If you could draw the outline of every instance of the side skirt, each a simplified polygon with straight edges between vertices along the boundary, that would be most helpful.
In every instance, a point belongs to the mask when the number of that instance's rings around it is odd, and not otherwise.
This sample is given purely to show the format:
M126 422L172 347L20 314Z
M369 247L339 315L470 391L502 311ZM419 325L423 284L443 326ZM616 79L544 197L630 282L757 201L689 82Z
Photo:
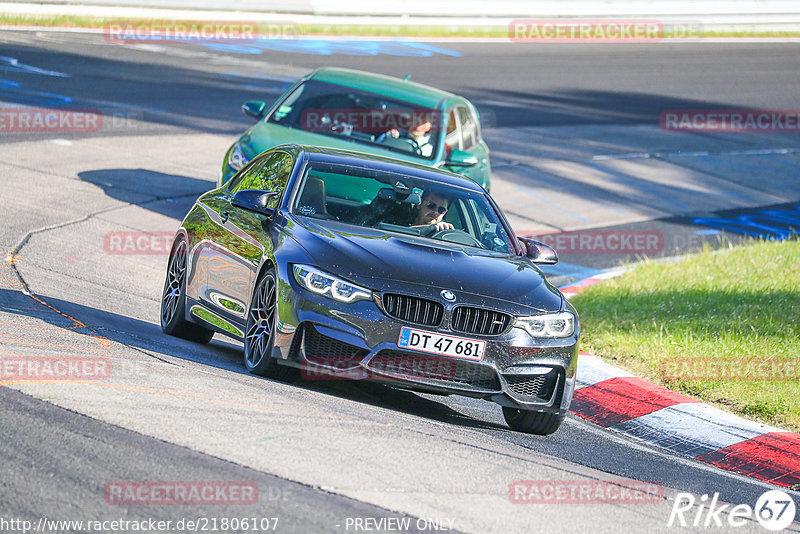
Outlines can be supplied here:
M210 310L192 299L187 299L187 319L193 322L242 342L244 341L244 325L235 323Z

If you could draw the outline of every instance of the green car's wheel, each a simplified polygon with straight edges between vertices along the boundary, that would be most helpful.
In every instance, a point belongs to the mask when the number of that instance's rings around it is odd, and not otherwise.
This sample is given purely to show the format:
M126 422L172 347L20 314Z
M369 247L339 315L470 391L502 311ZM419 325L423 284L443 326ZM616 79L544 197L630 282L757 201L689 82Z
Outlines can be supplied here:
M187 243L183 237L178 237L174 245L170 257L161 303L161 328L167 334L204 344L209 342L213 336L214 332L196 324L190 322L185 319L186 301L186 277Z

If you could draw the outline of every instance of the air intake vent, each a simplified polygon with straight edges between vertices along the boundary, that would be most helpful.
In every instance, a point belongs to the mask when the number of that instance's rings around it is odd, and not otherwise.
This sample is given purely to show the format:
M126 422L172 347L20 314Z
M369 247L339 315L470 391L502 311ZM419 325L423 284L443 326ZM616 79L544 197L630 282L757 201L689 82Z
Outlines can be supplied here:
M490 310L463 306L455 308L452 315L451 326L452 330L465 333L483 335L497 335L503 333L509 326L511 319L510 315Z
M395 318L405 321L428 326L437 326L441 323L445 306L438 302L421 298L395 294L384 294L382 297L383 306L386 313Z
M368 354L367 350L348 344L326 336L318 332L314 327L309 325L305 329L305 357L310 361L317 364L340 368L345 368L351 365L355 365L359 362Z
M545 400L550 398L556 385L559 374L555 371L552 371L547 374L535 375L504 375L509 389L517 395L527 397L533 397Z

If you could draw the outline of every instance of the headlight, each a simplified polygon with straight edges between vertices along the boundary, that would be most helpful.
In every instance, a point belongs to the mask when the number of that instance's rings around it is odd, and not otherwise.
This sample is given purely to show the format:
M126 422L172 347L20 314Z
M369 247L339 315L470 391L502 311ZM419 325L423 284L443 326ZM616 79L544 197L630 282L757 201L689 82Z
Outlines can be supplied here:
M237 172L239 170L250 161L244 154L239 143L237 142L229 154L228 159L228 165Z
M349 303L359 300L367 300L372 299L372 294L370 290L358 286L313 267L305 265L294 265L293 269L295 280L306 289L312 292L332 298L337 301Z
M523 328L534 338L564 338L573 335L575 328L575 316L569 312L561 312L559 313L530 316L517 317L515 326Z

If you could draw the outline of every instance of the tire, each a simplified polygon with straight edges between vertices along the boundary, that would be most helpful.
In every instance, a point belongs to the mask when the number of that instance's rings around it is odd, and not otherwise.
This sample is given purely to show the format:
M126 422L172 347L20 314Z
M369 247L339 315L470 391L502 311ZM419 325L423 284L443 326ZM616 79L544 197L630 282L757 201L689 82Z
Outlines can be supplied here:
M180 237L175 240L169 262L161 303L161 328L166 334L204 344L208 343L214 335L213 331L191 322L185 320L186 306L186 275L187 245L184 237Z
M299 377L299 372L296 368L280 365L276 359L271 356L275 338L277 311L277 290L275 270L271 268L264 271L256 284L248 313L245 333L244 354L244 362L247 369L253 374L290 383Z
M566 416L566 412L560 413L554 413L538 412L513 408L503 407L503 414L507 423L512 430L525 433L539 435L549 435L555 432L560 426Z

